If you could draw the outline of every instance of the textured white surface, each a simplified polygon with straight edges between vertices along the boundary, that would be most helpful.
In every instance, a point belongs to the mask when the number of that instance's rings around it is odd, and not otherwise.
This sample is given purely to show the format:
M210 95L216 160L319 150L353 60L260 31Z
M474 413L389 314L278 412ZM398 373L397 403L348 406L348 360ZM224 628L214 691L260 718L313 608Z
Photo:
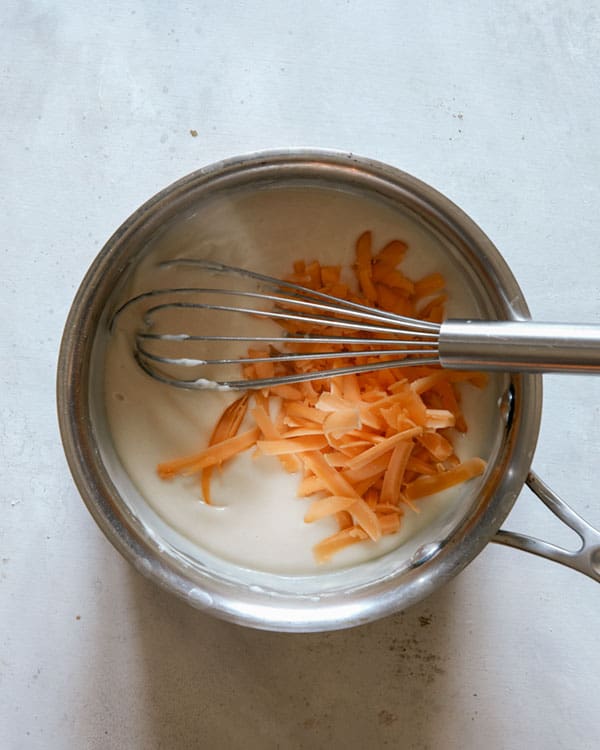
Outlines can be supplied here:
M354 151L390 162L430 182L464 208L496 242L519 279L535 317L599 322L600 282L600 122L597 116L600 57L600 18L596 5L585 2L310 2L98 3L7 0L0 10L0 167L4 188L0 194L0 283L1 461L4 482L0 502L0 744L4 748L298 748L329 747L478 748L595 748L600 727L597 696L600 686L599 587L583 576L518 552L491 546L451 584L415 609L354 631L297 637L255 632L214 621L157 590L132 570L103 538L80 501L66 468L54 415L54 369L62 326L76 286L104 241L128 214L162 186L204 164L254 149L306 144ZM547 377L543 426L534 467L578 510L599 526L600 380ZM572 537L525 491L506 524L562 543Z

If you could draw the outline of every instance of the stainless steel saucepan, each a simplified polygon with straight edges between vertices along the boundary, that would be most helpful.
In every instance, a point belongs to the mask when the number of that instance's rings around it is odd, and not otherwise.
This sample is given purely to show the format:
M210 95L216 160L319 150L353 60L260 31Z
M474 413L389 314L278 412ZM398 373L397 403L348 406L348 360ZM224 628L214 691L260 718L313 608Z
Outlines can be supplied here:
M125 471L113 445L104 407L102 374L107 321L118 290L144 256L149 244L168 226L175 226L210 202L225 201L237 193L295 188L348 194L372 204L379 203L407 217L437 239L470 288L482 318L513 321L529 319L529 311L517 282L494 245L461 210L432 188L394 168L349 154L301 150L261 153L222 162L200 170L171 185L138 209L112 236L92 264L77 293L66 324L58 364L57 390L59 421L66 455L75 481L87 507L109 540L140 572L198 608L221 618L256 628L295 632L339 629L374 620L418 602L457 574L492 540L554 560L600 581L600 535L547 487L531 470L541 417L542 381L540 374L499 374L495 382L498 395L497 410L485 433L488 472L476 491L466 488L452 512L445 512L397 549L365 564L317 575L285 576L250 570L211 556L172 529L149 507ZM571 552L539 540L499 529L525 483L549 508L581 537L581 548Z

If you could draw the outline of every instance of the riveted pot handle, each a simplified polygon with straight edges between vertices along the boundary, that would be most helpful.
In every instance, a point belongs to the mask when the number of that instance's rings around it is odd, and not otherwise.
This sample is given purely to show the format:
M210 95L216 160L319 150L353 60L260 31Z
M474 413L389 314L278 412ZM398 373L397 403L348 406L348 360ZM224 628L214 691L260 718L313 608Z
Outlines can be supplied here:
M600 582L600 532L589 524L582 518L541 480L534 472L530 471L525 483L534 493L560 520L577 533L581 540L581 546L576 551L570 551L536 538L509 531L501 530L494 536L492 541L520 549L557 562L583 573L596 581Z

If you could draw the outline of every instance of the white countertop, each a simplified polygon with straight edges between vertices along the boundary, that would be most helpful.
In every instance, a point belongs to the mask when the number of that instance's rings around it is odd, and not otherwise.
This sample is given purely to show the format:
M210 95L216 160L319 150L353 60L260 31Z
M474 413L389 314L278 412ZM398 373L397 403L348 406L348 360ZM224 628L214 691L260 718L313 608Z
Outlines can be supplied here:
M165 3L158 0L98 3L7 0L1 9L0 150L2 238L0 244L1 463L4 481L0 501L0 729L2 748L380 748L597 748L600 728L600 587L582 575L514 550L490 545L459 577L420 605L380 622L345 632L316 635L285 635L253 631L214 620L159 590L133 570L102 536L79 498L66 466L56 423L54 389L57 350L66 314L83 274L111 232L141 203L165 185L207 163L256 149L306 145L354 151L398 166L435 186L462 207L490 235L514 271L536 318L595 322L600 318L600 121L598 117L600 18L594 4L541 2L285 2ZM542 430L534 467L589 522L600 525L597 464L600 445L600 379L547 376ZM575 538L525 490L505 525L569 545Z

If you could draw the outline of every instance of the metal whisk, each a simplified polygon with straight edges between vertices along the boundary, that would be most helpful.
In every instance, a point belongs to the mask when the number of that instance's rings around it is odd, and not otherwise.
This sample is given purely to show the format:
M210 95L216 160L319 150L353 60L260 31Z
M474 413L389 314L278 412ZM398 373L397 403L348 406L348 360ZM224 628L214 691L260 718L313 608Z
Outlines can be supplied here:
M600 373L600 325L545 323L526 321L448 320L440 324L413 319L346 300L247 270L205 260L180 258L161 263L159 267L189 266L219 275L248 280L264 291L211 287L182 287L151 290L130 299L113 314L111 325L129 307L144 302L143 327L135 335L134 356L145 372L161 382L188 389L242 389L266 387L410 365L438 365L452 369L587 373ZM239 335L226 331L214 333L213 325L202 321L204 328L198 333L182 330L161 331L167 316L175 313L185 326L201 312L246 316L246 327L252 329L260 318L286 325L287 329L275 335ZM306 362L306 371L251 379L219 379L197 376L212 367L266 363ZM209 347L231 344L268 346L268 353L263 356L213 356L206 353ZM190 346L201 346L202 358L194 356L173 356L159 348ZM322 362L344 359L365 359L364 363L323 369ZM300 330L305 324L322 328L324 333L289 333L296 324ZM319 351L303 352L303 347L316 345ZM284 350L293 344L293 351Z

